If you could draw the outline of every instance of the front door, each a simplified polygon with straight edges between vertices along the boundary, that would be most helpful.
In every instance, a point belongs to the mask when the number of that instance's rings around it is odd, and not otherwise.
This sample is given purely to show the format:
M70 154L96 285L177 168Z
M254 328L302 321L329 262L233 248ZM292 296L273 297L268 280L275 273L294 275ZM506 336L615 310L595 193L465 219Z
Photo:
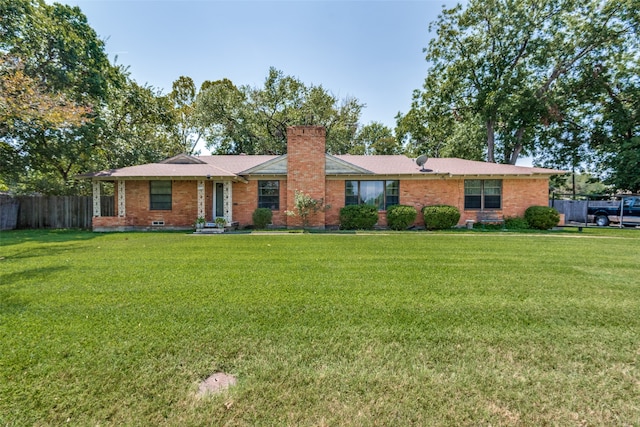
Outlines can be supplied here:
M224 184L221 182L214 183L213 207L214 219L220 217L224 217Z

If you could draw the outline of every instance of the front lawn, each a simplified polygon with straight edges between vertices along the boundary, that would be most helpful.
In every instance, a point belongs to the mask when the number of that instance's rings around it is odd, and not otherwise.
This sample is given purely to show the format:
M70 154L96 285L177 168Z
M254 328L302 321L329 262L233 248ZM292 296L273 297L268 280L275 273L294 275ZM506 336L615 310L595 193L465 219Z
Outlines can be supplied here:
M582 231L528 234L498 232L329 234L233 235L198 236L180 233L128 233L98 234L76 231L17 231L0 233L0 425L357 425L640 425L640 231L589 229ZM197 397L198 383L217 371L237 376L238 384L222 394Z

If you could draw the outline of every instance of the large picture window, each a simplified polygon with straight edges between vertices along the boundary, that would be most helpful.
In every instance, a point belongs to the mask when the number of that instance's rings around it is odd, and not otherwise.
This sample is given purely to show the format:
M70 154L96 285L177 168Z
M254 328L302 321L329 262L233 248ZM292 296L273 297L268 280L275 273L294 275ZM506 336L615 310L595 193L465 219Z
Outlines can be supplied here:
M150 181L150 210L172 210L172 181Z
M279 181L275 180L267 180L263 181L258 181L258 208L268 208L272 210L279 210Z
M375 206L380 210L385 210L390 206L399 204L399 181L395 180L383 181L357 181L345 181L345 205L351 205L366 204Z
M502 180L465 180L464 184L465 190L465 204L464 208L468 210L482 210L501 209Z

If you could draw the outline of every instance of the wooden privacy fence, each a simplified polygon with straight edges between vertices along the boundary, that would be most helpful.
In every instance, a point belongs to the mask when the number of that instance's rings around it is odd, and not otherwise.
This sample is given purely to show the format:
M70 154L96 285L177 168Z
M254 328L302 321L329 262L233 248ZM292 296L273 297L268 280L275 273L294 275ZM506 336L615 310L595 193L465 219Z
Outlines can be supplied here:
M18 215L19 202L13 198L8 196L0 195L0 230L7 230L16 228Z
M565 216L565 222L587 223L587 208L589 204L589 200L564 200L554 199L549 201L550 206L555 208L559 213L563 213Z
M88 229L92 227L93 207L93 201L91 196L20 196L14 197L0 196L0 216L2 229L8 229L17 228L21 229L62 228L79 228ZM114 215L114 196L101 196L101 211L104 216Z

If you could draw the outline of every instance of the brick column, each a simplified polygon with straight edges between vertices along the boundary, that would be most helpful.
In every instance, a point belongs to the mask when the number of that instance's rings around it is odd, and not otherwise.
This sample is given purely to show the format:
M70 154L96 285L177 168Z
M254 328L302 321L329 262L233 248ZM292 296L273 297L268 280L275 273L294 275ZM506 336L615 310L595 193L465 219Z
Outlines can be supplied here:
M287 128L287 210L294 211L295 191L300 191L316 199L322 199L324 204L326 200L325 185L326 180L325 173L325 142L326 132L324 127L318 126L296 126ZM325 213L322 211L312 215L309 219L309 226L316 228L325 228ZM302 226L301 218L297 217L287 217L287 227L298 227Z

